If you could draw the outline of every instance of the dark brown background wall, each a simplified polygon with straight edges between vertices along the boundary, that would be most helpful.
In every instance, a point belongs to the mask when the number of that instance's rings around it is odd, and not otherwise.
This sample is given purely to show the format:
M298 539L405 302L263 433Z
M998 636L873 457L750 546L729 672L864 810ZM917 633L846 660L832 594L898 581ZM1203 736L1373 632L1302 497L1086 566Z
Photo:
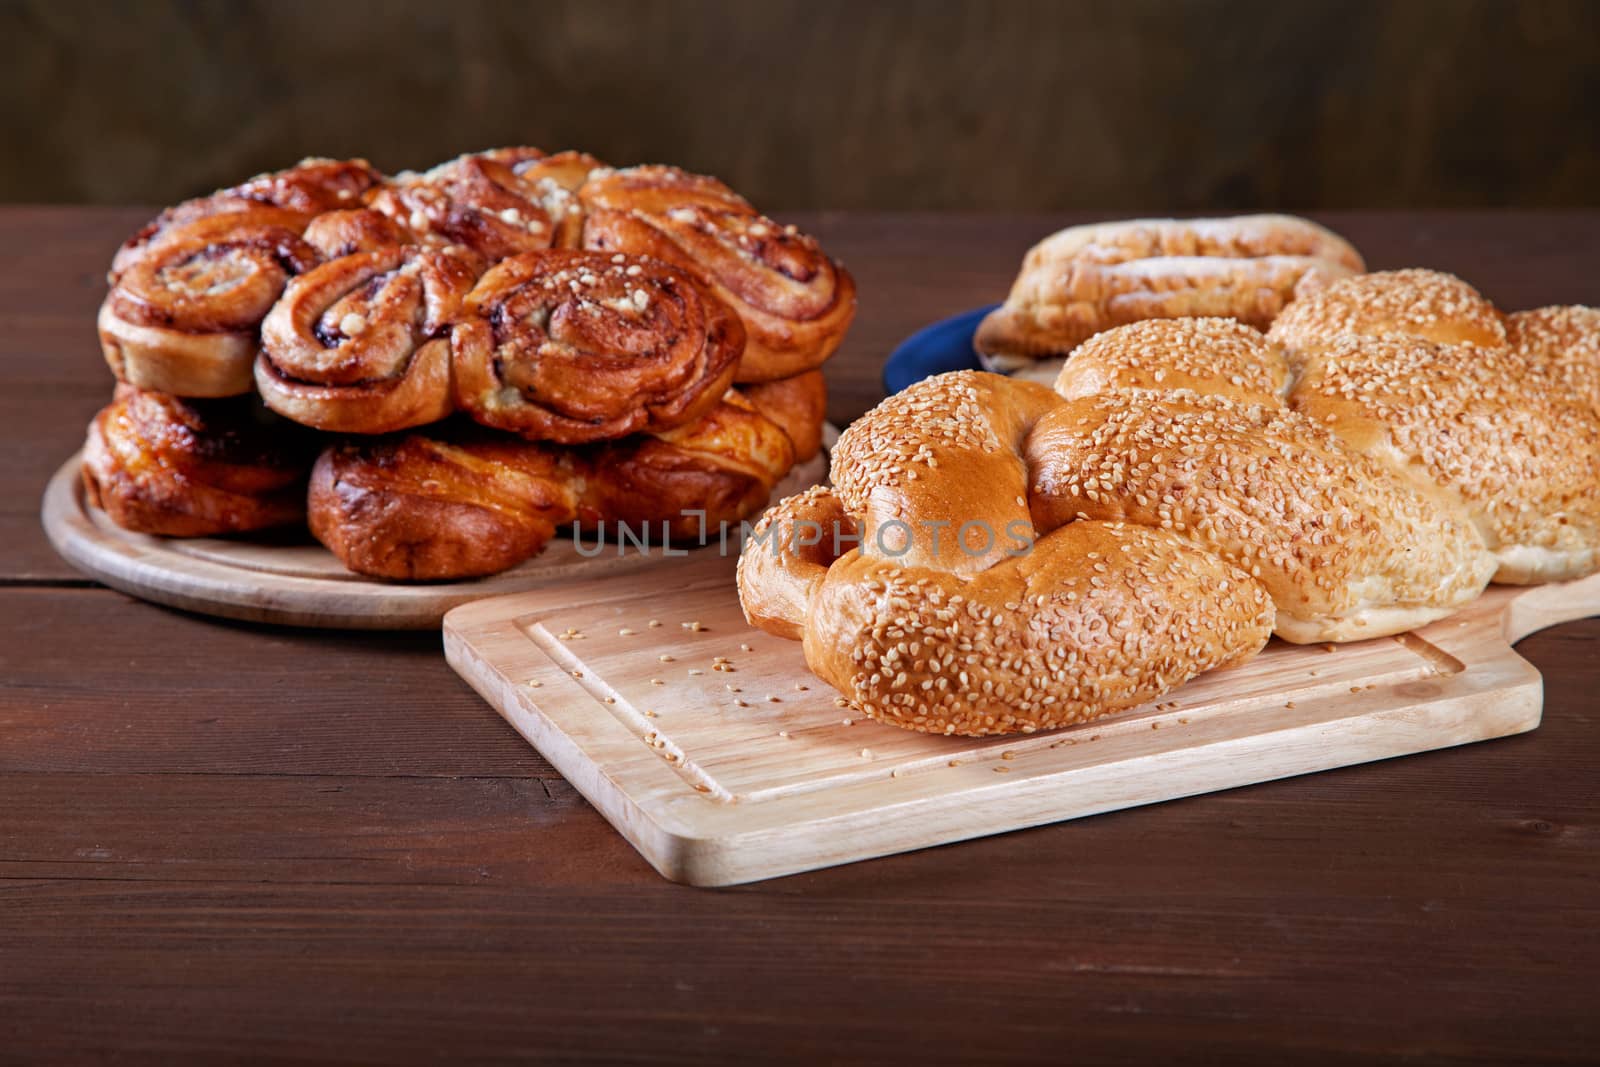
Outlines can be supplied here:
M720 175L767 208L1170 209L1600 205L1600 4L1585 2L1070 2L1064 3L632 2L486 3L457 1L85 4L10 1L0 8L0 86L6 151L0 170L0 199L14 201L169 202L311 154L365 155L386 169L425 165L464 150L502 143L584 147L615 162L668 161Z

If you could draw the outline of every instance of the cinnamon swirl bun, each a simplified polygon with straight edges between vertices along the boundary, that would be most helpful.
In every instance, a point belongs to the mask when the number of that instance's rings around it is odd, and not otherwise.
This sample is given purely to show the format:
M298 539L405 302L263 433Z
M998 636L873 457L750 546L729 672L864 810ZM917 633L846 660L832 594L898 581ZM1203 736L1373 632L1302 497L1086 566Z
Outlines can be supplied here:
M255 362L255 383L267 406L297 422L332 432L375 434L390 432L440 420L453 410L449 330L478 275L477 258L467 250L392 246L340 257L294 279L263 322L261 351Z
M745 340L738 316L685 272L648 257L553 249L509 258L490 270L467 297L462 319L451 335L457 404L478 422L534 439L576 444L665 429L692 421L715 405L730 384Z
M326 259L336 259L358 252L365 252L397 245L416 244L416 238L404 227L385 214L370 208L357 208L326 212L313 218L304 230L304 239Z
M672 430L579 447L516 440L463 423L449 423L397 437L345 442L327 449L317 463L308 500L311 530L351 571L398 580L458 579L500 572L538 554L559 528L575 524L597 537L616 538L616 524L626 524L636 537L693 541L717 537L722 527L755 515L797 458L796 436L820 389L820 381L799 382L785 395L769 391L758 404L742 389L730 390L701 420Z
M299 231L316 215L328 211L359 206L383 183L383 176L363 159L340 160L309 158L286 170L259 175L235 186L178 205L164 211L125 242L114 257L109 277L113 282L148 251L199 220L213 219L208 228L215 236L226 232L233 222L252 225L251 218L231 219L225 216L256 213L263 209L278 209L277 224Z
M156 535L190 537L252 531L301 521L305 514L305 480L315 454L310 435L268 413L251 399L187 400L119 384L113 401L91 421L83 456L83 478L89 500L125 529Z
M404 177L376 196L372 205L405 226L429 244L462 244L493 262L521 253L546 249L559 244L576 244L575 235L581 227L573 191L600 162L580 153L565 153L549 158L533 148L508 148L460 157L420 175Z
M719 180L653 164L592 176L578 193L588 213L583 230L583 247L603 251L620 251L654 256L690 271L735 310L743 321L749 338L736 380L750 382L789 377L817 367L833 353L855 314L855 284L849 272L826 256L813 238L763 216Z
M249 392L259 324L281 294L289 278L313 267L320 257L300 236L300 228L287 223L280 209L264 209L201 220L161 239L136 259L120 276L101 307L97 326L105 358L118 379L132 385L186 397L220 397Z

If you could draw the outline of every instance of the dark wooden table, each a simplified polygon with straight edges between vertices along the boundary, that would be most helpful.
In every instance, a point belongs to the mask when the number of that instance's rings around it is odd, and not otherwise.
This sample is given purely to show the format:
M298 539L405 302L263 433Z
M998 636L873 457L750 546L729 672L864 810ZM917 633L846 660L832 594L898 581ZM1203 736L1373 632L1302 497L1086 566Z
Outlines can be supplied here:
M444 664L437 637L293 631L219 622L146 605L82 579L53 555L36 524L39 492L112 387L93 336L104 266L117 240L146 216L140 210L0 209L0 664L0 1060L354 1059L385 1062L461 1057L639 1058L683 1063L782 1054L809 1059L1300 1062L1312 1058L1486 1062L1592 1062L1600 1048L1600 790L1600 619L1567 624L1521 644L1546 677L1545 725L1522 737L1224 793L728 890L696 890L666 883ZM924 322L1001 297L1027 243L1065 218L821 216L800 219L857 272L860 319L830 371L835 420L854 417L877 399L880 363L895 341ZM1422 264L1459 271L1505 307L1599 299L1600 215L1477 215L1333 216L1378 267Z

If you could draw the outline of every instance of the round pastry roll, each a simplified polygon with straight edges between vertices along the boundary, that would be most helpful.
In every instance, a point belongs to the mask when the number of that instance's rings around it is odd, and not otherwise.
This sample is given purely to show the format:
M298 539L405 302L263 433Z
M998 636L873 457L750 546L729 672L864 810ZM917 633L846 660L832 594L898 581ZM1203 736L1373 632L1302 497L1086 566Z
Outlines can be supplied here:
M1527 364L1555 377L1578 402L1587 405L1600 416L1600 308L1580 306L1553 306L1509 314L1505 320L1509 344Z
M1523 584L1578 578L1600 568L1600 418L1558 375L1530 370L1524 356L1511 348L1440 344L1408 337L1363 338L1346 335L1321 348L1304 369L1291 397L1292 406L1339 436L1351 447L1380 459L1427 490L1443 489L1450 499L1462 503L1498 562L1495 582Z
M1126 390L1170 391L1188 389L1254 403L1276 404L1283 400L1289 386L1289 366L1280 348L1252 327L1229 318L1186 318L1182 319L1152 319L1104 331L1084 342L1064 365L1055 381L1055 392L1069 400Z
M1498 346L1506 344L1506 331L1499 311L1464 280L1446 273L1420 268L1358 275L1341 280L1295 301L1272 324L1268 336L1283 347L1297 363L1311 352L1345 334L1368 336L1407 336L1440 343Z
M787 431L739 390L729 390L718 404L697 420L672 429L590 447L586 452L580 516L602 527L619 523L665 540L703 541L724 535L727 526L756 513L767 504L772 489L797 462L797 446Z
M126 241L114 257L110 274L113 282L148 251L201 219L212 219L208 231L214 235L224 234L234 221L247 226L256 224L249 217L233 220L221 216L258 213L263 209L278 209L275 224L299 231L319 213L362 205L383 182L383 176L365 161L310 158L286 170L263 174L233 187L168 208Z
M375 434L390 432L440 420L454 409L449 331L477 277L477 258L465 250L393 246L349 255L324 264L294 279L262 324L260 353L255 364L255 384L268 407L302 424L334 432Z
M354 572L400 580L458 579L500 572L535 556L562 527L587 528L589 542L621 543L624 523L631 541L696 540L719 537L724 526L754 515L795 461L797 445L770 411L791 419L804 413L803 386L781 404L767 396L765 409L733 389L700 420L657 435L640 435L578 448L526 441L457 422L397 436L348 441L328 448L318 460L309 495L310 523L313 533Z
M223 397L250 391L260 323L282 292L288 279L313 267L320 257L300 236L300 228L281 209L269 208L201 219L159 240L132 263L113 285L99 312L98 329L105 358L118 379L134 386L189 397Z
M112 402L92 419L83 455L83 479L89 500L120 526L137 532L178 537L193 537L252 531L297 522L304 517L306 477L316 452L308 434L268 413L251 398L189 401L120 384Z
M317 459L307 496L310 531L351 570L364 575L402 580L462 579L497 573L536 555L560 527L577 516L571 451L494 435L472 427L455 425L441 430L334 444Z
M463 156L420 175L402 176L374 199L373 206L401 223L427 244L459 244L471 249L491 263L517 254L575 243L582 224L574 189L601 163L592 157L572 151L548 158L533 148L507 148Z
M304 239L326 259L337 259L354 253L416 243L416 238L403 226L383 213L371 208L356 208L325 212L313 218L304 231Z
M779 425L795 446L795 463L806 463L821 451L823 427L826 419L827 389L822 371L811 371L789 378L739 386L738 391L765 417Z
M576 444L665 429L692 421L715 405L731 383L745 341L738 316L685 272L649 257L562 250L513 256L489 270L469 295L452 339L457 403L478 422L534 439Z
M1029 250L1004 304L985 317L976 331L975 345L997 369L1025 368L1033 361L1064 357L1097 332L1140 320L1197 316L1231 317L1263 330L1293 300L1365 268L1359 253L1340 236L1308 220L1283 215L1256 215L1213 219L1143 219L1071 227L1051 235Z
M720 181L666 166L641 166L594 175L578 192L587 214L583 232L584 248L652 255L690 271L739 313L749 337L736 379L748 382L786 378L818 366L834 352L855 314L855 286L851 274L824 254L815 240L791 226L782 226L763 216Z

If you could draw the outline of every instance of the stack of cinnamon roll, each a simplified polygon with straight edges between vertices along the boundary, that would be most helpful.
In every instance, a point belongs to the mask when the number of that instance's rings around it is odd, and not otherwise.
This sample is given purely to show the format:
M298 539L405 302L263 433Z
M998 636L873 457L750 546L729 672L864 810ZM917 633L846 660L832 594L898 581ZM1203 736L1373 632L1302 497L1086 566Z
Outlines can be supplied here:
M119 381L113 401L92 420L83 461L88 496L120 526L175 537L238 533L301 521L354 572L394 579L448 579L495 573L535 555L562 526L642 522L680 537L752 515L787 471L818 452L826 398L820 366L836 349L855 312L853 279L808 236L768 219L720 181L660 165L614 169L583 153L504 148L461 157L425 173L384 177L364 161L313 160L165 210L116 252L98 325L104 355Z

